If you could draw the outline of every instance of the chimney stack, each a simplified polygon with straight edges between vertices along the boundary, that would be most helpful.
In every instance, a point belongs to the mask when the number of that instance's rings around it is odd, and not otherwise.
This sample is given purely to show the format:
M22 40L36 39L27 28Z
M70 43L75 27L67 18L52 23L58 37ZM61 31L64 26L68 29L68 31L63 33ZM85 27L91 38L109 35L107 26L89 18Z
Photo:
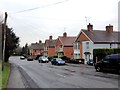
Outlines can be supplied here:
M108 24L110 25L108 26L106 26L106 31L110 33L113 32L113 25Z
M88 26L87 24L87 30L89 31L93 31L93 25L90 24L90 22Z
M67 37L67 33L65 31L63 34L63 37Z
M52 40L52 36L49 36L49 40Z
M42 43L41 39L40 41L39 39L39 43Z

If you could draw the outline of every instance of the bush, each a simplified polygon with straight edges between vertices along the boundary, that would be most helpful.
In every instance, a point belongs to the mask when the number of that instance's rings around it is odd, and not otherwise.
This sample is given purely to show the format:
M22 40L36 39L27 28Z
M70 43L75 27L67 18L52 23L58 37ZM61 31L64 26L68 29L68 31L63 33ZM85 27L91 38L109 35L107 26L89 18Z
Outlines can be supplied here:
M66 56L63 56L61 57L60 58L67 62L71 61L69 60L71 59Z
M48 58L50 62L53 58L58 58L58 56L49 56Z
M53 56L53 58L58 58L58 56Z

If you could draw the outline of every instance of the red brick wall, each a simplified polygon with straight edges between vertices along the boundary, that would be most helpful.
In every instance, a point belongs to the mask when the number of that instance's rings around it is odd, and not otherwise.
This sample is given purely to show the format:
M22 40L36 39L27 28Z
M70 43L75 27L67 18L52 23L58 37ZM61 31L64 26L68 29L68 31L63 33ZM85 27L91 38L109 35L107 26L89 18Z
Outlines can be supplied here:
M41 53L45 50L32 50L32 55L36 55L43 54Z
M84 41L89 41L89 40L82 32L77 39L77 41L81 41L79 42Z
M80 42L80 58L82 58L82 42Z
M59 49L59 47L61 44L60 40L58 39L56 43L55 50L56 53Z
M73 58L73 46L69 47L68 48L67 46L63 48L64 54L64 56L66 56L70 58Z
M48 48L48 56L54 56L55 54L55 48Z
M82 41L89 41L89 40L82 32L77 39L77 41L80 41L80 57L82 58L83 57L82 54Z

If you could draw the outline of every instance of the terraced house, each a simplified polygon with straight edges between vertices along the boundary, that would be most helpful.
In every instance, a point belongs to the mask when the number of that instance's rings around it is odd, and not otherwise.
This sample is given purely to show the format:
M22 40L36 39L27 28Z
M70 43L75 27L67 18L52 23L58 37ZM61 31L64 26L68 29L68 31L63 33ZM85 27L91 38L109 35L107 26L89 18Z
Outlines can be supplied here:
M44 55L49 56L55 56L55 48L56 40L54 39L53 41L52 36L49 36L49 39L45 40L44 49Z
M87 29L82 29L80 33L78 35L74 43L74 58L77 59L82 58L86 61L84 61L85 65L87 61L91 59L93 59L93 49L100 48L116 48L120 47L120 42L119 37L120 39L120 33L119 31L115 31L113 30L113 26L111 25L106 26L106 30L93 30L93 25L91 25L90 22L88 26L87 24Z
M34 56L32 57L43 54L44 50L44 43L42 43L41 39L38 44L37 42L35 43L31 43L30 48L30 55Z
M69 58L73 58L73 43L76 37L71 36L67 36L67 33L65 32L64 31L63 36L58 36L56 43L55 50L56 50L56 54L59 56L57 57L66 56Z

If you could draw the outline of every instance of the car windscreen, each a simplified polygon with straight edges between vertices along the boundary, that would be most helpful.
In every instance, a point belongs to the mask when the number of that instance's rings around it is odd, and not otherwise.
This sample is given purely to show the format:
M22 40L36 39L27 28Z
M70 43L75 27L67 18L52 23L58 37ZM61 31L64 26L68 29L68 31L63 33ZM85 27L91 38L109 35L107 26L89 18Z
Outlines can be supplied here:
M56 61L64 61L61 59L56 59Z
M46 59L48 57L42 56L42 59Z

